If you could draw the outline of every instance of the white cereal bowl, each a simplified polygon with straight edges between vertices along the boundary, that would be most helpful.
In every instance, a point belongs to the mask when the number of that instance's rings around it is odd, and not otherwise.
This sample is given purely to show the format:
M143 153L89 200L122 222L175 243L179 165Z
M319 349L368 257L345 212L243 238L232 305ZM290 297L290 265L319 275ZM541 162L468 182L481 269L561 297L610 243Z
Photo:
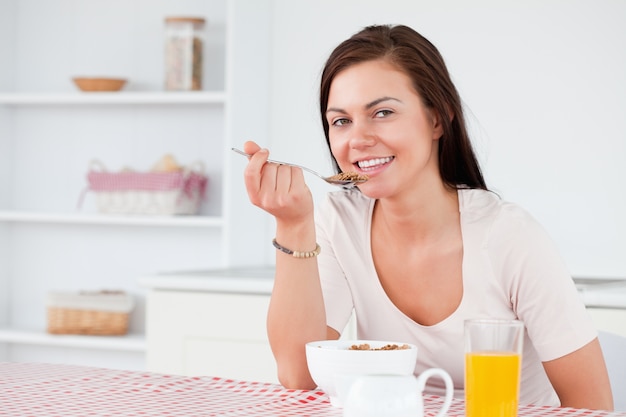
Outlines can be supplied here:
M351 384L358 376L369 375L412 375L415 369L418 350L415 345L397 342L368 340L325 340L306 343L306 355L308 368L312 378L319 388L327 394L333 406L340 407L348 392ZM386 345L408 345L407 349L383 350L350 350L351 345L359 345L368 343L372 349L378 349Z

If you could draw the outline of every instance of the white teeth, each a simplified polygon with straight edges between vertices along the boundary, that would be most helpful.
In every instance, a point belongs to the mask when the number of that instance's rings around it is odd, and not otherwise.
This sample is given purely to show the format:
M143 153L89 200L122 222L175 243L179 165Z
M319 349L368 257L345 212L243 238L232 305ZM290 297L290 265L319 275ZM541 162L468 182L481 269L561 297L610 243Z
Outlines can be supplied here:
M359 161L357 163L360 169L361 168L370 168L376 166L385 164L389 162L394 158L392 157L386 157L384 158L377 158L369 160Z

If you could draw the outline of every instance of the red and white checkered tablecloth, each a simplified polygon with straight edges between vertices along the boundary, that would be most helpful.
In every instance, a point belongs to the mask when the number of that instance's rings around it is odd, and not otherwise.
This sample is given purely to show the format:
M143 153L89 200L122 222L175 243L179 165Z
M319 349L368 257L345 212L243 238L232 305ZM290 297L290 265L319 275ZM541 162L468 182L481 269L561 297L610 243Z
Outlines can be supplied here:
M30 363L0 363L0 416L48 417L127 416L149 417L156 416L178 417L223 416L342 416L342 410L331 406L326 395L320 391L287 390L278 385L257 382L237 381L216 377L191 377L66 365ZM626 416L626 413L546 407L520 407L519 417L563 416L608 417ZM440 406L441 398L433 396L425 396L425 416L433 417ZM464 416L463 401L455 400L449 412L448 416Z

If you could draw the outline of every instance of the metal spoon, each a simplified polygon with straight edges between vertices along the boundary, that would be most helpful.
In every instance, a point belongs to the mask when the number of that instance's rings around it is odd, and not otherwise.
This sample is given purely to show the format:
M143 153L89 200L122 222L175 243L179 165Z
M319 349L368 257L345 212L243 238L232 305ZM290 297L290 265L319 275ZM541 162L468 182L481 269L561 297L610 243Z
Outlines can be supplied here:
M340 186L347 188L352 188L359 184L368 180L368 177L364 175L355 173L344 173L326 177L311 169L297 164L284 162L268 159L267 162L272 163L300 168L320 178L330 184ZM234 147L230 150L245 156L249 157L252 156Z

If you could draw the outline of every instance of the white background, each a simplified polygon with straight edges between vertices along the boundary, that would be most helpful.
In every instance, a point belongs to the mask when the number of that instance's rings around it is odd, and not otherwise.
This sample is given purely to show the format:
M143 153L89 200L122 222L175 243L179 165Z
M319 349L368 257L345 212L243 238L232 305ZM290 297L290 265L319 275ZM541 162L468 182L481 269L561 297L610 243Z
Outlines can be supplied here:
M626 63L626 2L618 0L581 1L563 0L498 1L478 0L410 1L406 0L316 1L274 0L270 143L261 144L269 147L273 157L305 163L321 171L331 172L317 107L319 74L328 55L334 46L366 25L376 23L399 23L409 25L427 37L442 53L467 109L467 117L488 185L505 199L521 204L542 223L555 240L575 276L604 277L626 277L626 189L623 184L626 177ZM317 199L330 188L311 177L309 182Z
M305 163L321 171L331 171L317 109L319 72L332 48L365 25L376 23L403 23L417 29L440 49L467 108L467 116L488 185L505 199L518 203L531 212L548 230L560 248L574 276L626 277L626 192L623 183L626 176L626 48L626 2L622 0L539 0L517 1L474 0L386 0L268 0L262 3L271 10L258 19L270 18L268 34L250 27L249 43L270 35L272 52L265 62L258 60L262 75L268 66L272 78L259 76L259 83L269 83L267 102L250 102L250 110L269 117L269 131L241 114L237 128L259 133L258 138L271 137L262 145L270 147L273 157ZM106 7L123 8L124 0L102 2L25 0L0 1L0 50L9 52L0 58L0 89L10 91L75 90L67 77L52 78L51 74L89 72L106 67L108 75L131 74L130 90L160 88L161 61L157 52L147 48L161 48L159 41L139 47L126 40L156 38L162 21L153 15L189 2L139 0L129 5L129 14L115 17L102 12ZM63 36L80 31L82 25L97 27L104 40L72 36L73 44L63 43ZM142 168L160 156L160 147L132 161ZM317 199L331 188L310 176L310 185ZM91 17L76 26L66 23L75 8ZM28 29L46 32L46 48L29 44L29 39L41 39ZM209 40L220 33L214 25L224 24L208 17L207 33ZM8 167L4 163L0 168L0 188L6 189ZM180 147L181 159L191 158L184 152L206 152L206 150ZM268 240L273 236L273 221L267 218ZM264 248L269 263L274 259L273 247ZM50 120L65 124L56 112L49 112ZM109 31L106 23L113 21L123 30ZM219 66L209 63L208 67L219 80ZM0 135L10 135L9 126L0 124ZM105 135L108 130L87 132L92 136ZM235 212L249 213L250 208L234 207ZM109 49L93 50L95 43L106 45ZM105 155L108 163L115 165L114 155ZM6 206L7 195L0 195L0 203ZM236 71L258 71L254 68L237 68ZM11 16L30 20L18 23ZM16 61L30 65L4 65ZM0 149L0 153L16 153L10 149ZM219 165L212 172L219 179ZM104 143L93 137L91 143Z

